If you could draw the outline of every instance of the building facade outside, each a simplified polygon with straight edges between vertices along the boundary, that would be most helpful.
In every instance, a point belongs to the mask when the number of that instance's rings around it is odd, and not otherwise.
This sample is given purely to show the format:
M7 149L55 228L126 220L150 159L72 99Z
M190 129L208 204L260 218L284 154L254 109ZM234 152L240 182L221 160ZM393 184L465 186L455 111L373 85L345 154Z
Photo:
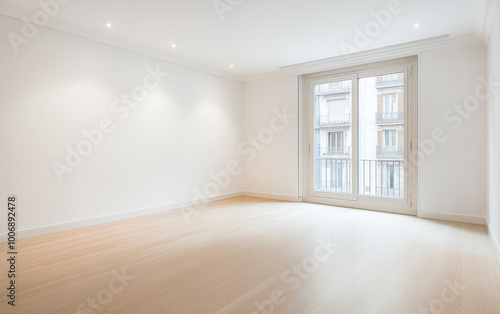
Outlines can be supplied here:
M404 162L404 78L402 73L388 75L364 78L358 80L359 87L358 104L358 153L359 157L358 172L358 194L367 195L395 198L404 198ZM351 80L315 85L315 180L314 190L341 193L351 193L352 153L352 95Z

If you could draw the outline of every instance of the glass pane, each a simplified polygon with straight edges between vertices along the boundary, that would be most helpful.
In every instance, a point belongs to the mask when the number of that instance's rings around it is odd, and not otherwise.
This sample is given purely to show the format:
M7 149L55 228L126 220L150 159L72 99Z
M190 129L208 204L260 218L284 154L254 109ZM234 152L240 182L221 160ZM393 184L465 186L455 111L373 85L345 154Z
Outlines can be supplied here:
M390 94L386 94L384 97L385 113L390 113L390 112L392 109L391 110Z
M352 156L351 152L352 134L352 84L351 80L347 80L315 85L314 92L314 190L319 191L341 193L348 194L352 193Z
M359 195L365 195L399 199L404 198L404 107L404 73L399 73L390 74L359 79L359 96L358 100L359 126L359 146L358 191Z

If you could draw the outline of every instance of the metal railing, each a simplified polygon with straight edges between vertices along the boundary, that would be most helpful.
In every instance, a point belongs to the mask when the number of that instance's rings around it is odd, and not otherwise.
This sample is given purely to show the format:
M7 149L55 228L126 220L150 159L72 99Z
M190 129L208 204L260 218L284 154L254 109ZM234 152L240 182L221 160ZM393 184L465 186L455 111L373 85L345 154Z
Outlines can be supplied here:
M338 81L340 82L335 82L324 84L319 85L318 92L322 94L327 93L332 93L347 92L351 90L351 81Z
M389 123L396 123L394 122L400 123L404 122L404 113L402 112L393 112L385 113L377 112L376 115L376 124Z
M320 191L340 193L344 193L348 194L351 193L352 179L352 159L328 158L320 158L316 160L315 183L314 187L316 191Z
M358 168L358 194L361 195L383 197L395 199L404 199L404 189L405 182L404 171L404 162L395 160L360 160ZM352 159L330 158L316 158L315 180L314 189L318 191L350 194L352 191Z
M351 114L338 114L336 115L324 115L320 116L320 124L324 126L325 125L340 125L351 124Z
M347 146L345 147L343 147L339 150L338 150L333 147L322 147L321 150L321 155L324 156L350 156L351 154L351 148Z
M400 158L402 159L404 154L403 151L403 147L401 146L377 146L376 155L379 158Z
M359 178L358 182L360 195L365 195L400 199L404 198L404 162L394 160L390 161L372 160L360 160L358 170Z

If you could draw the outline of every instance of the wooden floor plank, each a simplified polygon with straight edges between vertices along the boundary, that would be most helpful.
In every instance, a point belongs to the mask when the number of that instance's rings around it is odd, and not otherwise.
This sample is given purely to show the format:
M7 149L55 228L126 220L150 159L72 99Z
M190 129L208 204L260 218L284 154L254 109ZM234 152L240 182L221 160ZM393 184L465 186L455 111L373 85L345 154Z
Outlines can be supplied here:
M16 308L8 306L5 292L0 295L0 313L267 313L434 313L500 313L500 268L484 226L422 219L415 217L303 203L282 202L248 197L240 197L209 204L186 221L180 209L18 241L18 299ZM0 287L7 287L6 244L3 242L0 269Z

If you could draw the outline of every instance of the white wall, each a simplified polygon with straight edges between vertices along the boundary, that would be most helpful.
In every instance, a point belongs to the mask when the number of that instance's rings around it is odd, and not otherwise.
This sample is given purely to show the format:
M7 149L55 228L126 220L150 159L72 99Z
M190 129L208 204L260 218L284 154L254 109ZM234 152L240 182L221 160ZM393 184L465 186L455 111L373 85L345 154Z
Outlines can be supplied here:
M489 102L489 193L489 203L488 216L490 233L500 261L500 168L500 89L497 85L496 90L492 95ZM497 10L495 21L488 46L488 72L491 82L500 82L500 6Z
M423 139L428 138L434 129L439 128L446 132L448 138L446 143L438 144L432 154L427 154L419 169L419 209L442 218L460 219L461 215L479 217L478 221L483 221L486 214L486 200L487 178L486 162L487 151L486 100L480 101L479 108L454 131L452 123L444 121L443 114L457 103L462 103L467 96L474 95L476 87L480 84L478 80L479 75L486 78L486 49L481 43L476 42L424 52L419 55L419 100L420 122L419 137ZM274 145L261 152L255 161L247 166L244 181L245 190L292 196L298 196L297 146L298 138L298 130L294 127L280 134ZM278 104L285 104L292 109L297 108L297 76L289 75L245 83L244 88L245 119L246 125L245 134L255 134L259 128L265 125L272 107ZM446 119L456 119L454 113ZM292 125L297 124L297 117Z
M435 150L425 148L432 146L420 144L421 165L419 169L419 211L471 216L486 217L487 181L487 101L482 97L476 110L469 111L465 109L464 118L454 111L454 105L462 106L466 102L473 102L477 88L481 88L480 92L484 94L486 90L478 78L486 79L486 51L481 42L422 52L419 57L419 141L431 139L434 129L442 129L448 138L444 143L437 143Z
M4 214L6 196L11 193L19 196L19 226L22 230L57 224L189 201L193 200L195 187L201 190L211 179L208 173L222 171L231 159L242 161L235 148L241 142L242 126L242 84L237 82L168 63L127 51L49 29L41 29L38 35L15 54L5 35L0 42L1 75L0 132L0 195ZM84 138L81 131L96 128L102 118L109 118L115 127L81 164L59 182L51 166L54 161L64 163L67 144L74 149ZM121 114L111 111L112 102L122 94L130 94L134 87L141 84L147 73L146 67L158 68L170 75L126 118L121 120ZM17 20L0 16L1 34L20 30L22 23ZM231 178L230 184L218 194L241 192L241 175ZM6 224L1 224L0 233L6 233Z
M244 117L245 121L244 136L247 141L249 136L256 137L264 129L269 128L270 122L276 115L275 110L282 112L285 107L287 113L294 116L282 131L275 132L273 141L266 145L262 145L264 149L256 151L255 158L249 155L245 163L244 184L244 190L250 192L274 195L286 199L298 199L298 193L298 80L297 76L292 75L249 82L244 84Z

